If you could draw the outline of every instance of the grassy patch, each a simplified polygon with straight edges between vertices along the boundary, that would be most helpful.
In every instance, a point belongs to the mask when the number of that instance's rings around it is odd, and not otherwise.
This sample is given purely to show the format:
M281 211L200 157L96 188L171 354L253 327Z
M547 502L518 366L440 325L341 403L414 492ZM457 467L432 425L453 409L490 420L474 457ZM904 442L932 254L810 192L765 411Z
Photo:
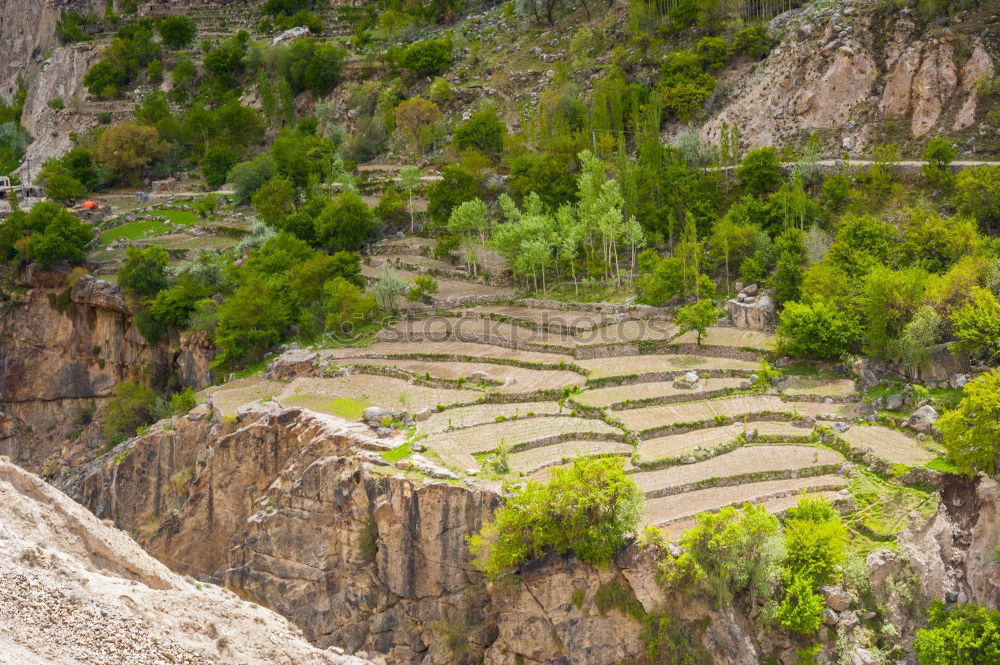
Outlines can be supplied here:
M930 395L936 404L946 410L950 410L957 407L963 396L963 391L955 389L948 388L946 389L938 389L930 390Z
M943 473L947 473L958 474L959 472L958 468L950 461L944 457L938 457L925 464L926 468Z
M290 405L299 405L313 410L338 416L347 420L360 420L365 409L371 405L370 403L359 399L349 398L336 398L329 400L311 393L306 393L293 396L283 401Z
M850 527L851 550L855 553L862 554L891 545L899 534L910 528L909 515L914 513L918 522L929 520L937 508L937 493L910 487L904 487L881 479L871 473L858 473L850 482L848 488L856 502L856 511L844 516L845 521Z
M382 458L387 462L391 464L410 456L413 452L413 442L407 442L402 445L392 450L382 453Z
M781 368L782 373L788 376L805 377L820 377L824 375L820 368L810 363L797 362Z
M168 209L158 209L153 211L153 214L166 218L176 225L190 226L198 222L199 218L197 214L187 211Z
M119 238L125 238L131 241L142 239L168 231L169 227L164 223L157 221L141 221L128 223L108 229L102 232L100 236L100 242L102 246L106 246Z

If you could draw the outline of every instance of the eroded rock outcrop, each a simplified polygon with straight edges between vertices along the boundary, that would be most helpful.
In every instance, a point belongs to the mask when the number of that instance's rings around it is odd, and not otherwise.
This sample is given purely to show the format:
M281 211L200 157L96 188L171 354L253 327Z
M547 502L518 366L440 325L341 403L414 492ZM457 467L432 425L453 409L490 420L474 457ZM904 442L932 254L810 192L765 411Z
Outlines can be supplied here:
M744 150L782 143L784 138L816 131L833 142L826 149L866 154L876 137L871 131L884 122L905 117L912 137L923 137L935 130L943 132L964 129L976 122L977 102L976 81L994 76L996 57L979 35L957 35L958 28L924 27L910 10L888 10L873 3L836 3L829 5L814 4L777 16L769 25L769 32L784 37L764 61L752 67L735 82L729 103L700 129L702 138L717 145L724 122L739 127ZM972 55L959 54L959 44Z
M178 373L189 384L199 386L207 383L212 350L202 338L165 339L156 345L149 345L132 325L131 311L119 286L86 275L76 276L66 268L43 271L30 266L17 279L17 290L7 294L0 310L0 453L33 471L49 471L85 461L103 444L98 407L110 396L115 385L147 367L155 373Z

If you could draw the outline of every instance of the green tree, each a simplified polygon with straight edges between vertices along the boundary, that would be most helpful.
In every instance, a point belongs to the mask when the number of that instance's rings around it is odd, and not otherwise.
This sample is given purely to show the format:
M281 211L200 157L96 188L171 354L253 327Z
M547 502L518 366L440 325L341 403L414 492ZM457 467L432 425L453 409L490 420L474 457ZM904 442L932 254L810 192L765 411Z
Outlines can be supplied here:
M324 305L326 312L325 324L328 331L344 334L353 334L354 327L372 314L378 306L375 299L366 295L358 285L342 277L338 276L328 281L323 285L324 297Z
M958 341L956 344L957 348L983 356L991 363L1000 357L1000 305L993 293L976 285L972 291L970 299L951 316L952 330Z
M462 202L476 198L479 193L478 177L458 166L446 166L442 172L442 179L428 187L428 213L432 218L440 223L446 223L453 209Z
M103 132L98 139L95 154L100 162L115 172L119 178L129 181L136 181L143 168L147 166L162 155L166 147L159 137L158 132L151 127L129 123L122 123L110 127Z
M235 198L240 203L245 203L266 183L273 177L275 166L273 158L267 153L262 153L249 161L238 163L231 169L228 178L233 185Z
M877 266L886 266L896 243L897 232L893 225L876 219L870 216L850 216L842 219L838 224L836 238L829 251L829 259L832 264L842 270L849 276L855 279L861 278Z
M858 303L864 325L863 330L867 348L875 353L884 354L890 350L919 307L924 295L928 273L918 268L908 268L901 270L893 270L883 266L875 267L864 279L858 299Z
M998 665L1000 661L1000 612L974 603L946 607L939 599L935 599L928 611L928 628L917 632L914 645L920 665Z
M825 605L824 598L815 592L812 581L808 575L793 575L785 591L785 597L775 613L775 617L782 627L807 635L818 629L822 623L822 616Z
M994 370L967 383L963 390L964 395L957 408L944 413L935 424L942 434L948 455L961 472L972 476L981 471L989 475L995 475L1000 464L1000 370Z
M859 334L855 322L846 314L837 309L834 305L818 299L811 304L788 302L779 316L779 324L777 332L778 345L782 353L805 358L809 357L835 359L850 349L856 342Z
M834 582L839 574L839 566L846 560L847 529L836 510L826 498L801 498L795 508L790 510L785 522L785 544L787 555L783 565L793 577L804 577L812 580L814 587Z
M293 183L285 178L274 178L259 188L252 198L252 204L262 220L270 226L281 226L284 219L295 212L298 198L298 193Z
M778 189L783 181L781 170L781 164L775 148L771 147L751 151L746 154L736 170L736 174L744 186L744 191L748 194L755 196L764 196Z
M135 247L127 248L124 263L118 274L118 283L129 292L141 297L152 297L168 286L166 267L169 261L169 257L165 249L159 246L154 245L142 249Z
M484 243L488 222L486 218L486 204L481 200L477 198L462 203L453 209L447 225L448 232L462 237L466 252L466 265L474 277L477 273L477 262L476 241Z
M624 470L624 461L619 457L577 458L569 468L553 468L550 481L545 486L530 479L524 489L512 495L496 513L493 521L485 523L479 534L470 537L469 544L475 565L489 577L493 578L549 551L574 554L585 562L602 565L610 561L615 552L624 545L626 534L633 533L638 526L643 507L643 494Z
M931 185L945 189L950 188L953 178L950 166L956 155L955 149L949 140L941 136L937 136L929 141L922 158L927 162L922 166L922 173Z
M193 21L185 16L172 15L161 18L156 26L159 33L165 46L169 48L176 49L185 48L191 44L196 34L197 30L196 26Z
M59 160L49 159L44 164L37 177L37 182L46 188L46 197L54 201L69 203L84 196L87 191L83 183L73 176L69 170Z
M203 175L207 184L214 188L224 184L230 171L237 162L237 157L232 149L226 146L213 146L207 150L200 164Z
M411 144L419 155L423 155L426 148L427 130L441 119L441 114L437 105L428 100L418 96L402 102L395 108L394 115L397 126L409 136Z
M411 165L402 169L399 174L399 186L407 192L408 209L410 220L410 232L414 233L414 221L413 194L416 188L421 184L423 175L419 168Z
M256 276L250 276L224 302L219 310L218 324L215 334L216 344L221 352L213 363L215 368L232 368L245 360L254 360L261 357L282 340L289 328L299 317L298 303L292 298L286 285L274 280L266 280Z
M124 69L107 59L102 59L90 68L84 76L83 83L91 94L106 99L117 97L122 91L129 81L129 75Z
M961 170L955 179L955 201L961 213L973 216L980 224L993 229L1000 228L1000 167L990 166L983 166Z
M507 132L506 126L499 117L493 107L489 106L477 112L456 128L453 137L454 144L460 150L474 148L494 160L498 159L502 153Z
M719 319L719 313L712 301L708 299L703 299L694 304L684 307L678 312L675 323L679 325L681 334L690 331L697 331L697 345L701 347L701 340L709 327Z
M729 506L716 513L702 513L695 516L695 526L685 532L679 542L682 552L680 556L665 563L661 578L668 588L684 591L697 590L708 596L713 602L724 606L729 605L736 594L747 591L753 605L771 596L779 580L779 562L782 556L780 526L778 520L767 512L765 507L747 503L739 508Z
M402 52L401 65L417 76L426 76L438 73L447 67L452 62L452 41L447 37L429 39L413 43Z
M353 192L344 192L333 199L316 218L314 224L317 242L332 251L360 249L375 225L374 215L369 207L359 195Z

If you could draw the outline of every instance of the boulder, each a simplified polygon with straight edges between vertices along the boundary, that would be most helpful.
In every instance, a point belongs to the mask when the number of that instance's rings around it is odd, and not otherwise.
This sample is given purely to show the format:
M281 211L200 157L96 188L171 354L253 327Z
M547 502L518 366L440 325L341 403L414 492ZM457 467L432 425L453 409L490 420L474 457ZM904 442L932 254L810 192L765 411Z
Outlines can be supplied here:
M940 416L935 409L929 405L925 405L916 410L903 424L905 426L918 432L927 433L932 433L934 430L934 425Z
M366 408L363 412L362 420L371 427L381 427L383 422L392 420L392 415L390 411L378 406L372 406Z
M269 380L290 380L302 376L310 375L315 366L318 357L316 353L307 350L295 348L284 352L269 364L265 373L265 378Z
M775 304L770 295L765 293L757 297L751 297L742 292L737 298L726 301L724 308L735 327L762 330L773 326L775 314Z
M841 587L832 585L825 585L820 588L820 593L824 598L828 607L835 612L843 612L848 609L851 599L849 593Z
M901 409L903 405L904 400L901 394L896 394L888 397L886 401L885 408L890 411L897 411Z
M759 291L759 286L756 284L748 284L743 288L743 292L746 296L751 297L756 297Z

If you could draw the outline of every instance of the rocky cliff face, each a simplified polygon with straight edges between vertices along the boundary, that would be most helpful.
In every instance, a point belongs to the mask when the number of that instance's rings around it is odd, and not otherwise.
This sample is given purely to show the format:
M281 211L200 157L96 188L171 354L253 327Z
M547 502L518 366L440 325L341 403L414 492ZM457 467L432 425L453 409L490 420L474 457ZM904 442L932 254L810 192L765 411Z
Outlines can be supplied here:
M905 137L922 138L934 131L951 132L964 130L983 118L983 108L975 84L979 79L995 76L997 34L989 27L982 32L960 21L926 26L909 10L890 11L877 3L849 2L813 5L780 15L769 24L769 33L785 36L765 60L735 82L726 107L700 129L703 138L717 144L723 123L738 124L745 148L754 149L816 132L828 141L827 150L865 154L898 124ZM997 23L988 7L976 14L977 25ZM977 145L970 141L966 148L974 152Z
M621 584L653 612L670 607L655 582L656 564L633 549L607 570L599 570L570 558L552 555L523 569L519 582L486 583L471 563L465 541L492 513L498 497L491 492L390 470L373 451L383 445L357 426L306 411L257 405L243 410L238 423L225 423L203 405L168 428L162 426L61 479L58 484L97 514L131 531L149 552L176 570L219 580L242 597L269 606L294 621L311 641L321 646L336 644L354 652L384 655L389 662L438 664L483 661L490 664L537 663L604 664L646 656L639 623L618 609L600 613L595 604L595 590L610 583ZM735 616L715 615L712 629L701 636L715 663L756 664L752 638ZM694 624L713 613L701 605L697 610L677 610Z
M84 275L76 279L66 271L42 271L30 267L16 280L16 286L0 305L0 453L31 470L53 472L61 466L78 464L90 457L103 444L98 407L110 396L115 384L147 369L157 372L179 373L191 383L202 386L207 379L211 349L189 340L167 340L150 347L132 325L130 309L119 286Z

